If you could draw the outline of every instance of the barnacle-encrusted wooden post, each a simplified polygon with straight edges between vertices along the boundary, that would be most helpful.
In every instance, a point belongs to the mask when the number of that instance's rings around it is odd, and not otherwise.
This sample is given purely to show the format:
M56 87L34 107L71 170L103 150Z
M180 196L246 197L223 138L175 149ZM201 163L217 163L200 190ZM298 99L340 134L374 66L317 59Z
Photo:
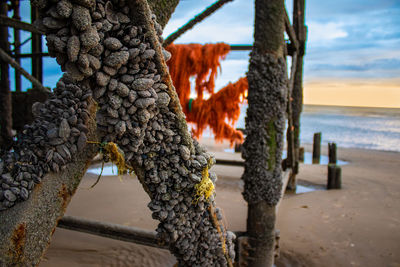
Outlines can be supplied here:
M148 0L148 3L152 11L152 13L156 14L157 18L157 22L164 28L171 16L174 11L180 0Z
M285 9L283 0L255 0L255 39L250 61L248 77L249 85L248 100L249 106L247 110L246 125L247 136L243 146L243 156L245 160L245 170L242 178L245 183L243 195L248 204L247 232L251 249L247 258L248 266L272 266L273 258L275 233L274 229L275 223L275 206L280 198L282 184L281 179L282 172L281 165L285 119L287 84L286 66L283 52L284 24Z
M160 221L157 231L161 241L166 241L182 266L229 266L234 255L233 241L234 235L223 228L221 211L215 207L213 190L216 176L207 170L215 161L190 136L177 96L170 79L165 62L171 55L160 46L162 29L150 11L146 0L70 0L53 1L35 0L41 16L36 25L45 32L50 55L56 57L57 61L66 72L57 84L53 95L43 104L37 103L32 106L36 121L26 127L14 145L14 150L3 156L0 165L1 184L0 195L0 265L36 265L50 240L50 236L77 186L89 161L98 149L96 142L115 142L123 152L127 165L132 166L151 199L148 206L153 212L152 216Z

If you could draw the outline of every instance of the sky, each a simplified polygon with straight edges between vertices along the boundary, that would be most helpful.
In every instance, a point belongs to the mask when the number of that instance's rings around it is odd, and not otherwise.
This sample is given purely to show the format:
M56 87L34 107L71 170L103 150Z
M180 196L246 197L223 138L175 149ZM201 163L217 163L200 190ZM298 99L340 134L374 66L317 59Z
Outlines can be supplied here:
M340 105L349 106L400 107L400 0L340 0L330 1L306 0L306 24L308 28L308 37L304 62L304 104ZM214 14L177 39L175 43L206 43L225 42L229 44L253 44L254 1L248 0L235 0L226 4ZM222 63L222 71L218 77L216 87L221 88L229 82L233 82L246 75L248 67L249 52L243 51L231 51ZM164 37L166 37L216 0L181 0L177 8L164 31ZM60 76L60 69L54 59L46 58L44 62L44 85L53 87ZM21 16L25 21L29 21L29 1L21 1ZM286 1L286 5L290 18L292 13L292 1ZM22 65L30 71L30 64L29 59L24 59ZM29 44L21 48L23 53L30 53L30 48ZM23 78L23 86L27 88L31 84ZM24 40L30 36L23 32L20 40ZM45 42L42 43L46 51Z
M308 36L306 54L304 61L304 100L306 104L340 105L349 106L400 107L400 26L400 0L342 0L330 1L306 0L306 24L308 28ZM225 42L231 44L253 44L254 1L244 0L235 0L226 4L213 15L179 38L176 43L194 43ZM167 36L215 1L213 0L181 0L176 10L164 31L164 36ZM235 81L240 77L244 76L248 67L248 52L240 52L232 51L222 63L222 72L217 82L217 88L222 87L230 81ZM286 5L290 18L292 13L292 1L286 1Z

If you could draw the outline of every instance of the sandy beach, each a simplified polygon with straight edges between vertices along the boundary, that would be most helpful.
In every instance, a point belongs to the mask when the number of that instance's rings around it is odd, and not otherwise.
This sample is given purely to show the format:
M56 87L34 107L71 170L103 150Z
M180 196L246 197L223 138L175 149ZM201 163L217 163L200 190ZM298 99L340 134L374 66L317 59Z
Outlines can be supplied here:
M327 165L301 165L298 177L299 184L317 190L300 194L286 194L279 210L276 228L280 230L281 257L275 265L280 266L378 266L400 267L400 153L360 149L338 148L338 158L349 163L342 168L343 189L326 191ZM173 266L176 260L168 251L57 228L49 248L39 266L44 267L56 266L60 267L69 266ZM127 176L122 177L122 182L117 176L103 176L100 181L93 189L89 189L98 177L94 174L87 174L82 181L66 212L68 215L154 230L157 224L151 217L147 204L149 200L137 179ZM240 178L243 171L241 167L217 166L212 169L218 174L217 191L217 205L223 209L228 230L244 232L246 225L247 206L241 195L242 185ZM204 139L200 141L218 158L240 158L240 154L223 152L229 144L214 144L210 139ZM310 151L311 147L307 144L306 151ZM327 151L323 149L322 154L326 155Z

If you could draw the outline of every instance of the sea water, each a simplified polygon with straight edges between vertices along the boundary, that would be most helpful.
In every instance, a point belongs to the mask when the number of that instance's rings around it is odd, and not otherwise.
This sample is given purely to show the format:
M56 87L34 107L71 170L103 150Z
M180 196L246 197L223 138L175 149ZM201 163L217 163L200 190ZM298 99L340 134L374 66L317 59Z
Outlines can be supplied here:
M305 105L301 120L301 141L305 143L312 143L314 132L322 132L322 143L325 144L329 142L336 142L337 146L342 147L364 148L369 149L391 151L400 151L400 109L378 108L352 107L322 106L317 106Z
M360 107L319 106L315 105L304 105L301 117L300 139L302 143L313 143L313 133L318 132L322 132L322 144L325 145L329 142L335 142L338 147L360 148L400 152L400 109ZM243 105L237 127L244 128L247 105Z

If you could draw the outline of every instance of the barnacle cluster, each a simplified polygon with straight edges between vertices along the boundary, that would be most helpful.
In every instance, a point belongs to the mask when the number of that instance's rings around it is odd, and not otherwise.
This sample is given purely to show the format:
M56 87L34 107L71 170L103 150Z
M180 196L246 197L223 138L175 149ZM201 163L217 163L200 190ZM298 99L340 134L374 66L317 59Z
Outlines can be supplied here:
M243 146L242 156L245 160L245 169L242 178L245 182L243 195L248 203L256 203L264 200L272 206L277 204L280 198L282 184L281 177L281 162L283 146L283 135L285 127L285 116L287 93L287 83L286 64L283 58L278 58L274 55L266 53L261 55L253 52L250 62L248 77L250 89L248 96L249 107L247 111L246 122L246 128L247 136Z
M225 266L234 255L233 241L235 236L213 221L214 216L221 222L222 218L219 210L211 211L210 207L215 207L212 191L217 175L207 171L214 159L196 142L185 139L181 122L173 103L173 92L165 80L165 69L159 68L156 43L162 42L162 29L153 14L151 24L142 25L136 22L132 2L124 0L31 0L40 9L41 17L36 23L46 34L47 43L50 55L56 58L65 73L58 83L52 96L44 103L35 103L32 110L36 118L31 125L27 125L14 146L13 151L3 156L4 161L0 162L1 187L0 192L0 211L9 208L18 202L26 200L36 184L40 183L46 173L63 171L70 162L74 161L88 144L88 124L93 113L90 108L95 100L98 106L96 117L98 135L100 144L114 142L123 152L125 163L134 168L151 199L148 205L152 212L152 217L160 221L157 230L159 238L170 243L170 249L178 259L180 266ZM193 201L196 197L196 185L201 184L204 177L207 185L205 196ZM170 54L165 50L161 53L165 60L170 59ZM152 36L157 36L158 41L153 41Z

